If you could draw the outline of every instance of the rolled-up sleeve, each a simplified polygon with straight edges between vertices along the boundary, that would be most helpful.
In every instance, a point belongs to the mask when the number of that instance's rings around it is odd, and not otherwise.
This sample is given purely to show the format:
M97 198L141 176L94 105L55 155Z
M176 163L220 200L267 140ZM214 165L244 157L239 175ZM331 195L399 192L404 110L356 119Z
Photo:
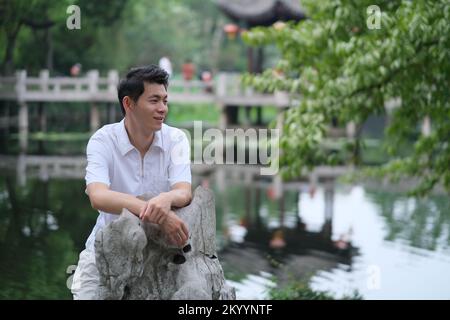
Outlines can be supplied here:
M180 182L186 182L191 183L192 180L191 175L191 170L190 163L191 165L190 154L190 144L185 134L180 130L176 136L176 137L173 141L170 151L169 176L169 180L170 186Z
M86 186L94 182L98 182L103 183L109 186L111 185L110 179L109 170L111 163L112 155L105 141L102 141L101 136L97 135L93 135L89 141L86 149L87 161L86 174L85 178L86 182Z

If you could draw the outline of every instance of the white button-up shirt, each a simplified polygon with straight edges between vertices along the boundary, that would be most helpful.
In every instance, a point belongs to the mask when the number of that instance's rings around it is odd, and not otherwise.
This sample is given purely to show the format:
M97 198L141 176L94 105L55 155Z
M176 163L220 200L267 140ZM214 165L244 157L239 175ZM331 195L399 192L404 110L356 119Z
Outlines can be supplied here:
M155 132L154 139L143 159L140 153L130 142L125 126L125 120L120 122L103 126L89 140L86 151L87 155L86 186L94 182L99 182L108 185L111 190L137 196L149 192L156 194L169 191L171 186L179 182L186 182L191 183L190 156L190 146L186 135L179 129L163 124L161 130ZM97 232L107 224L119 217L119 215L100 211L96 223L86 243L86 248L94 250L95 236Z

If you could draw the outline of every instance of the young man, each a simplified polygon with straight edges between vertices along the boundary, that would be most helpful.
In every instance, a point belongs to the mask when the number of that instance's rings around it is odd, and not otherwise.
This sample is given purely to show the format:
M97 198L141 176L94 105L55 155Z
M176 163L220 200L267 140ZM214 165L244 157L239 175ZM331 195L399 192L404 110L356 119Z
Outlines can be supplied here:
M186 136L181 130L168 126L163 123L168 111L167 100L168 74L158 66L151 66L132 69L118 87L118 96L124 117L121 122L107 125L98 130L90 139L87 146L86 190L93 208L99 211L97 222L86 243L86 249L81 252L79 262L73 278L72 291L74 299L94 299L99 281L99 275L96 267L94 246L96 232L118 217L124 207L144 221L158 224L174 245L181 247L188 241L188 230L186 225L170 208L175 207L184 207L191 201L192 195L191 191L190 148ZM150 192L157 196L148 201L142 201L135 196Z

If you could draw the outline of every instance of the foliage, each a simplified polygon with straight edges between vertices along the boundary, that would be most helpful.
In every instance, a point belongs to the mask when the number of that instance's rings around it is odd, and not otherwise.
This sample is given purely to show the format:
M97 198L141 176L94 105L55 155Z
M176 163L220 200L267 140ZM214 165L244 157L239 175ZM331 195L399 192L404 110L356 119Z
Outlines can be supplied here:
M427 1L378 1L377 5L381 8L380 29L369 29L367 9L374 1L346 1L342 0L324 1L306 0L301 3L307 10L309 19L296 23L278 23L269 28L256 28L245 34L245 40L254 46L276 42L282 57L276 67L256 76L247 76L245 82L265 91L285 90L299 96L298 102L286 112L281 145L283 152L281 161L285 177L296 177L304 170L320 164L333 164L333 160L321 143L326 136L328 126L334 118L341 126L354 121L359 129L370 114L386 114L385 105L395 101L400 104L389 116L386 149L394 159L381 167L369 171L374 176L394 173L397 178L419 177L423 182L414 190L416 194L427 194L439 183L450 192L450 150L448 141L450 136L450 103L449 96L450 76L450 4L449 0ZM405 141L414 141L414 147L408 156L397 156L397 146ZM420 135L420 127L425 117L431 119L432 129L430 135ZM357 138L350 146L356 151L360 146Z
M245 64L245 56L241 54L234 57L236 46L222 46L224 39L222 29L224 19L212 0L137 0L129 1L117 0L101 1L79 0L20 0L14 1L0 0L0 52L3 63L2 68L3 73L11 73L16 69L25 69L32 73L37 73L40 69L48 68L57 74L68 74L71 66L76 63L81 63L84 71L91 69L107 70L116 69L122 72L133 66L153 63L157 63L161 56L168 54L176 71L180 70L182 63L189 58L196 64L198 71L202 69L216 69L226 66L232 69ZM68 30L66 26L66 19L70 16L66 11L70 4L79 5L81 16L81 29ZM36 28L30 26L29 21L43 26Z
M334 300L337 298L330 293L325 291L321 291L313 290L306 282L300 281L294 281L290 283L290 284L283 288L274 287L269 290L270 299L277 300ZM347 295L340 298L343 300L362 300L362 296L356 291L351 295Z
M2 34L0 47L4 53L2 68L3 73L12 73L14 65L26 65L27 69L42 68L46 63L48 67L52 67L54 54L58 54L63 51L71 55L76 43L80 45L82 50L90 47L94 43L92 36L96 31L94 27L103 24L111 25L120 15L127 1L97 1L93 7L92 1L80 0L76 1L60 0L29 0L7 1L3 0L0 2L1 28ZM68 5L76 4L83 8L82 15L82 22L86 32L67 30L66 25L66 20L69 16L66 12ZM55 47L53 39L59 39L64 34L63 47L58 40Z

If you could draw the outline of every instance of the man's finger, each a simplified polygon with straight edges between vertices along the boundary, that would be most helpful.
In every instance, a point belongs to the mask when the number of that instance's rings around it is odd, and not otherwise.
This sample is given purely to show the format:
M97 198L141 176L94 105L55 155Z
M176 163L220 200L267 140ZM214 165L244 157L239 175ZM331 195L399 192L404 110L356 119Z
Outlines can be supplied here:
M182 232L179 233L180 241L181 241L180 246L184 246L185 242L186 243L188 239L188 237Z
M180 226L178 229L178 235L180 236L182 243L183 241L182 245L183 244L187 241L188 237L185 233L182 227L182 222Z
M179 234L180 234L183 241L187 241L188 237L187 227L183 221L180 221L180 226L179 224L178 230Z
M145 213L148 206L148 202L147 201L144 207L140 212L139 214L139 218L142 219Z
M179 241L180 243L179 236L175 231L174 233L170 234L171 244L174 246L178 247L180 246Z
M189 237L189 231L187 227L186 223L183 222L181 226L183 231L187 237L188 239Z
M154 222L155 224L159 224L159 222L162 218L164 214L162 211L163 210L160 210L154 209L158 211L155 212L154 218Z
M159 224L160 220L162 220L162 219L164 216L164 212L161 210L159 210L157 216L155 220L155 223Z
M182 247L184 243L183 238L183 236L179 233L178 232L176 236L177 240L177 245L178 247Z
M157 222L159 225L163 223L167 217L168 216L164 213L162 213L159 218Z
M151 204L147 210L146 216L147 214L148 220L149 222L154 223L155 217L155 213L156 215L155 209L153 205L152 206Z

